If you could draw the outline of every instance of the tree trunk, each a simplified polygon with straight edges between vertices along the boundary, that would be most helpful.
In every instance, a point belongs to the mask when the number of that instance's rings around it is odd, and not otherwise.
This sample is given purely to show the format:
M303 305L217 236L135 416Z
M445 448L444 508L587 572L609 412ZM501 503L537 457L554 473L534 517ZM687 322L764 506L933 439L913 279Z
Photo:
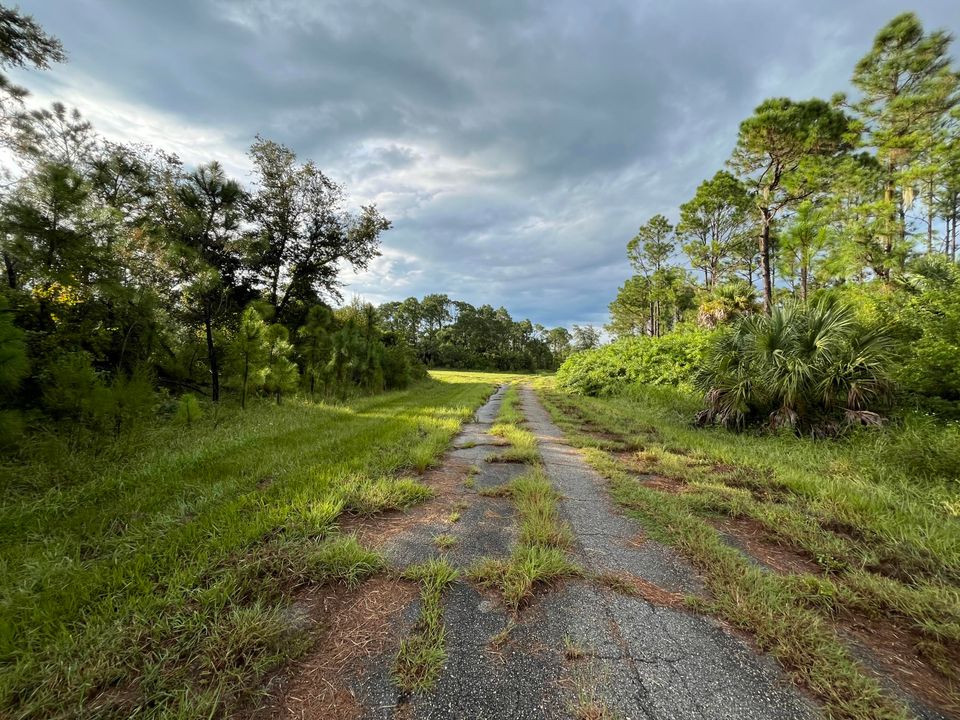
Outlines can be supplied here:
M762 230L760 238L760 259L763 288L763 298L765 311L768 315L772 313L772 284L771 265L770 240L771 218L767 209L762 210Z
M8 287L13 290L18 290L19 280L13 257L6 252L3 252L3 257Z
M884 255L881 267L877 269L877 275L886 282L889 282L890 278L889 260L892 254L894 226L896 223L896 210L894 210L888 218L886 231L883 237L883 249ZM888 164L888 175L891 176L885 183L884 190L884 200L885 204L889 205L893 203L895 187L892 178L892 169Z
M802 265L800 269L801 293L802 302L806 304L808 297L808 270L806 265Z
M212 327L212 314L209 302L206 302L204 312L204 320L208 360L211 378L211 397L214 402L219 401L220 397L219 374L219 370L214 341Z

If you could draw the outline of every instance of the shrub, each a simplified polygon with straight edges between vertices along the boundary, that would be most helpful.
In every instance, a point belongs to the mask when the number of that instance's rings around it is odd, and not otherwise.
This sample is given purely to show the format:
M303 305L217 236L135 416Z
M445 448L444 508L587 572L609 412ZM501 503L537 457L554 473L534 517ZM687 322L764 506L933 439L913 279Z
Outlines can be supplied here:
M691 381L693 373L711 336L710 332L684 327L661 337L627 337L602 347L572 354L557 371L558 386L570 392L586 395L609 395L618 393L630 385L641 384L666 385L686 385Z
M960 402L960 284L960 267L941 258L924 258L924 263L915 263L913 276L908 279L909 296L905 299L899 295L895 298L895 317L903 332L902 363L898 363L897 378L905 390L928 397Z
M403 389L413 382L424 379L426 375L426 368L416 357L413 351L406 343L401 343L385 346L381 361L385 385L386 389Z
M178 424L190 426L202 417L202 410L199 402L196 396L191 393L187 393L180 398L174 420Z
M742 318L717 336L705 352L703 368L696 374L696 386L706 394L706 408L698 416L698 422L735 427L766 421L773 428L788 427L800 432L834 434L843 424L879 424L881 417L878 412L891 397L892 383L890 378L893 343L885 328L862 324L849 304L825 297L809 306L794 302L775 308L772 314Z

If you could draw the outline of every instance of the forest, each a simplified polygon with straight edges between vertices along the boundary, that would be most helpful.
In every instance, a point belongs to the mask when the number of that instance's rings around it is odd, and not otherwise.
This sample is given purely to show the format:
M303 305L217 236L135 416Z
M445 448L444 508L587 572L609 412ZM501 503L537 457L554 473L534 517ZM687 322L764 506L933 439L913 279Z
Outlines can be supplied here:
M362 177L343 185L289 145L257 133L247 149L249 178L232 177L217 160L193 166L161 148L111 140L63 102L38 108L13 78L61 70L69 50L25 11L0 5L0 714L20 720L155 718L558 718L608 720L625 717L895 720L960 718L960 132L960 71L949 30L925 28L917 13L901 13L880 28L849 76L851 91L823 99L769 98L730 130L724 167L704 166L677 207L647 207L634 238L608 237L632 268L621 287L600 288L610 316L606 326L515 319L509 294L474 306L440 278L423 295L374 303L352 293L346 277L372 268L402 230L375 205L350 200Z

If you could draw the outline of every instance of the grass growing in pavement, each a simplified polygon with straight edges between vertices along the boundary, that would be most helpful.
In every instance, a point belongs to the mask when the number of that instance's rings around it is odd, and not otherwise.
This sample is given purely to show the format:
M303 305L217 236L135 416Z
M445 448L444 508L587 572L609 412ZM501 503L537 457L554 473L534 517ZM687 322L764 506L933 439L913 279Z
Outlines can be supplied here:
M454 535L446 533L441 533L433 537L433 543L441 551L446 550L456 545L457 539Z
M491 428L490 433L503 438L510 443L510 447L499 453L490 457L489 462L508 462L533 463L539 462L539 454L536 438L533 434L520 426L524 419L520 407L520 396L516 385L511 385L504 395L496 422Z
M558 508L559 496L550 483L546 474L540 466L534 466L508 484L487 490L484 494L510 497L516 505L518 516L518 542L508 559L485 559L470 571L470 577L484 587L493 588L502 594L505 604L515 611L531 595L536 584L580 574L579 568L569 560L566 551L573 539L569 526L560 519Z
M402 577L418 582L421 586L421 612L411 636L402 641L393 668L394 679L398 687L407 692L420 691L431 688L440 674L445 657L445 629L443 623L441 602L444 590L457 579L458 573L445 558L437 558L409 567L403 572Z
M82 714L202 717L229 714L245 694L255 691L262 675L301 651L307 641L293 626L289 605L299 586L327 582L355 583L380 568L381 560L335 528L342 513L363 514L405 507L429 497L429 490L407 474L439 455L500 378L459 373L409 389L334 405L292 399L283 405L253 405L243 413L227 405L186 428L158 424L94 456L53 443L0 466L0 569L0 714L26 718Z
M902 477L892 484L875 468L859 437L847 442L815 443L777 436L738 435L720 430L694 430L685 419L690 403L677 392L658 389L628 397L598 399L566 396L541 383L539 390L549 410L575 443L587 447L587 459L610 480L614 498L639 518L654 536L679 548L702 572L714 599L705 608L755 635L760 645L772 651L797 680L820 696L833 718L906 718L906 710L862 670L834 628L836 618L859 616L905 624L923 638L921 652L948 677L957 675L949 650L960 636L960 606L954 572L958 538L943 505L916 502L923 493L909 492L900 498L895 491L911 482ZM708 521L725 516L752 518L782 544L796 548L821 565L822 573L783 575L761 570L726 543ZM641 484L645 474L680 480L683 493L668 493ZM621 450L617 457L605 450Z

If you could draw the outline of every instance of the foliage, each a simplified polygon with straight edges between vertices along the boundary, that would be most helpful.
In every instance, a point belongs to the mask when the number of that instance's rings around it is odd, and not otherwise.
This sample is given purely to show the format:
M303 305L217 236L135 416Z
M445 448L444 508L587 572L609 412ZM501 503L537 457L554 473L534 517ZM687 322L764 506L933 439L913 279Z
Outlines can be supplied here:
M960 294L960 267L942 258L929 257L913 265L911 274L904 279L906 290L886 299L884 310L900 330L899 349L900 361L897 366L896 376L903 389L930 398L938 398L955 403L960 401Z
M177 410L174 418L177 423L190 427L202 418L203 412L198 398L193 393L185 393L181 397L177 406Z
M708 347L695 380L696 386L706 395L706 408L698 417L700 422L740 428L752 423L767 422L772 428L787 427L802 433L833 434L844 424L879 424L881 417L877 411L884 408L892 393L891 365L893 346L888 330L882 327L867 327L858 320L854 311L848 304L825 297L809 306L791 302L774 309L770 315L755 315L742 318L718 335Z
M446 294L431 294L420 300L412 297L400 302L383 303L378 309L381 324L399 340L403 340L415 351L420 362L429 367L470 368L474 369L534 371L555 368L570 351L571 335L565 328L547 329L528 320L514 321L505 308L495 309L489 305L475 307L465 302L451 300Z
M710 338L710 334L688 327L660 337L628 337L594 350L574 354L561 366L556 375L558 386L575 393L589 395L607 395L614 394L633 384L666 384L673 385L688 384Z
M701 295L698 309L697 320L698 324L706 328L713 328L736 319L759 311L756 288L751 284L745 281L737 279L718 286L711 292L705 292Z

